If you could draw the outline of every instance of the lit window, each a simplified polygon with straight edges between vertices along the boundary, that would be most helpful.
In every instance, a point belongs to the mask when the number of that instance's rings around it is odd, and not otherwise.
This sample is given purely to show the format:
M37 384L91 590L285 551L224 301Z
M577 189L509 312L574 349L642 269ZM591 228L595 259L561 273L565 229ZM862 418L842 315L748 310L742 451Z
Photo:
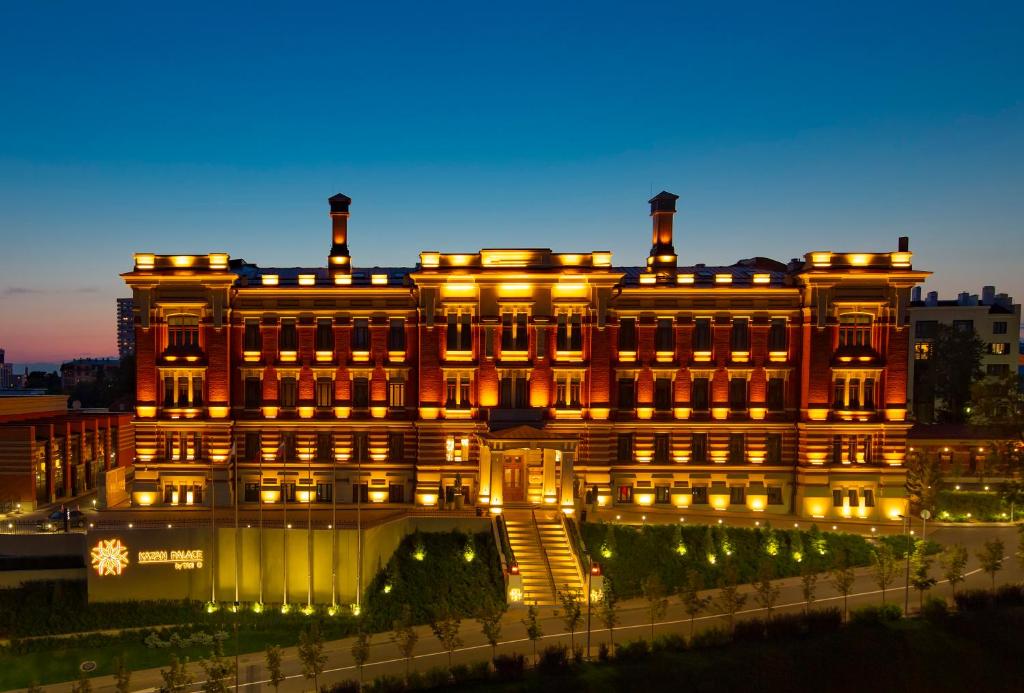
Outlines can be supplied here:
M839 316L839 346L862 346L866 347L871 345L871 334L872 319L871 315L862 313L849 313Z

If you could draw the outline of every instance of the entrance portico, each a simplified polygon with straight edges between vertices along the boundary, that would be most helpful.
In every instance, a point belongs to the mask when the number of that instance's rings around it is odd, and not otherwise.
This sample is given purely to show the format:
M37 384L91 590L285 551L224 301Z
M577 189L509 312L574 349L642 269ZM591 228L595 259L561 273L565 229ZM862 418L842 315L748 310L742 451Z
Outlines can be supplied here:
M503 430L476 434L480 443L480 489L477 502L490 508L492 513L500 513L503 507L519 504L573 508L573 464L578 442L577 434L561 434L523 425Z

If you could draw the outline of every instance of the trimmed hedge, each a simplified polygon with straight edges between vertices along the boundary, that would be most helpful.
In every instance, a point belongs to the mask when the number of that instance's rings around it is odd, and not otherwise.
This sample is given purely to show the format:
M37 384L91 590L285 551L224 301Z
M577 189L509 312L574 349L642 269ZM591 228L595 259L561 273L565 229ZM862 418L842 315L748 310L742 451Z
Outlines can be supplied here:
M972 491L960 491L946 489L938 491L936 506L938 510L935 518L942 521L1000 521L1009 519L1009 506L1004 504L996 492Z
M491 532L482 532L470 535L454 531L449 533L413 533L404 539L383 569L379 571L366 592L366 616L371 629L383 631L391 629L395 620L401 618L404 604L409 606L414 623L427 623L435 616L446 610L456 617L471 618L483 609L503 605L505 601L500 563ZM472 549L473 559L466 561L467 549Z
M809 530L779 530L766 526L758 529L700 525L645 525L641 527L617 524L598 523L581 525L581 533L588 551L610 578L618 595L626 598L641 595L641 581L655 573L670 590L683 584L688 570L694 569L702 574L706 588L716 585L724 563L728 560L736 567L740 582L751 582L755 579L760 561L767 557L774 562L776 578L799 575L802 565L809 563L819 570L827 570L842 555L850 565L863 566L870 562L872 547L870 539L853 534L821 532L814 526ZM902 556L903 537L887 537L877 540L891 543Z

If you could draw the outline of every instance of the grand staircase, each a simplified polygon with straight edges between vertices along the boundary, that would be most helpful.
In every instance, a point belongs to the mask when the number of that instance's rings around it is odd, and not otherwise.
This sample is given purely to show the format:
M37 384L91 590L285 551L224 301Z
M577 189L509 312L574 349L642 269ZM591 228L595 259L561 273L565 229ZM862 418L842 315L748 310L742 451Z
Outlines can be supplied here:
M524 605L555 606L559 604L558 591L577 590L583 595L583 587L578 566L557 511L510 510L505 511L505 521L510 545L522 576Z

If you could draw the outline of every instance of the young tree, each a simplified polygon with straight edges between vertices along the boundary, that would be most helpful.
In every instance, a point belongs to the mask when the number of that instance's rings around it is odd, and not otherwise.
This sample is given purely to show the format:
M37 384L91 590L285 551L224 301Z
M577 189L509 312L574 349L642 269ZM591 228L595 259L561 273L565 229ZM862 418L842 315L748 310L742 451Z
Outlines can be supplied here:
M730 560L726 565L722 572L719 583L719 592L716 602L722 613L728 617L728 630L733 633L735 615L746 603L747 595L740 593L738 585L738 572Z
M971 387L974 382L982 378L981 361L986 345L973 330L964 330L940 323L934 344L928 372L929 378L936 399L940 401L938 417L941 422L956 423L965 423L967 418L967 407L970 402Z
M91 682L86 672L80 671L77 681L71 685L71 693L91 693L92 689Z
M801 567L801 591L804 602L804 612L806 615L816 598L816 589L817 581L819 576L815 568L811 562L805 562Z
M1010 514L1009 518L1011 522L1015 521L1016 510L1024 501L1024 483L1019 481L1011 480L1001 484L998 490L999 497L1002 502L1010 506Z
M355 664L357 668L360 689L362 687L363 675L363 669L366 663L369 661L371 644L371 634L367 633L361 626L350 649ZM408 663L407 665L407 676L408 674Z
M536 667L537 659L537 643L543 636L543 632L538 617L538 613L536 607L531 605L528 609L526 618L521 621L526 627L528 639L532 642L533 648L534 664Z
M481 631L492 648L492 662L496 657L496 648L500 641L502 633L502 625L501 621L508 607L502 604L500 605L493 605L484 609L477 618L477 620L481 627Z
M934 513L938 494L941 484L941 473L938 457L922 451L909 454L907 460L907 475L906 484L910 505L918 510L926 509Z
M300 634L298 646L298 656L301 661L305 678L314 680L314 690L319 690L319 677L323 672L328 657L324 651L324 642L318 626L315 622L307 629L303 630Z
M933 560L926 552L926 541L916 539L910 559L910 581L912 586L919 591L919 611L923 606L923 598L926 591L936 584L936 579L930 576L930 570Z
M882 603L885 604L885 593L887 588L895 582L900 573L900 567L892 548L888 543L881 542L875 548L871 555L871 563L872 575L881 592Z
M774 565L771 560L766 559L759 562L757 578L754 584L755 592L755 598L760 606L765 609L770 617L773 609L778 601L781 592L781 588L773 582L775 575Z
M268 645L265 651L265 656L269 682L277 692L280 685L286 678L282 672L282 652L280 647L275 645Z
M1018 526L1018 548L1016 554L1016 556L1022 568L1024 568L1024 524Z
M968 551L964 546L958 544L948 546L944 552L942 558L942 564L944 571L943 576L950 584L953 594L956 595L956 586L965 580L966 576L966 568L968 561Z
M570 652L575 653L574 637L575 631L580 625L582 621L582 609L581 596L578 589L574 589L566 585L565 589L558 591L558 597L562 607L562 617L565 630L570 633Z
M604 588L599 606L599 617L604 626L609 630L609 639L612 650L614 650L614 637L613 633L615 626L619 624L618 607L618 598L614 590L612 582L610 578L606 578Z
M120 656L115 659L115 671L114 675L115 681L115 689L116 693L131 693L131 672L127 667L125 656Z
M393 623L393 639L406 662L405 675L406 680L408 680L412 656L419 637L412 625L412 617L410 605L406 604L402 606L402 616Z
M169 668L159 671L163 682L159 689L160 693L179 693L187 688L191 684L193 679L187 670L189 661L187 657L184 661L179 660L176 654L172 654Z
M981 564L982 570L991 576L992 586L993 593L995 590L995 585L996 573L1003 568L1005 545L1001 539L997 538L984 542L983 549L976 554Z
M687 571L686 580L680 590L680 598L685 612L690 618L690 639L693 640L695 620L696 616L708 608L712 600L710 596L701 597L700 593L704 587L702 575L696 570L691 568Z
M849 566L847 558L843 556L838 560L836 565L831 572L831 584L835 590L843 596L843 618L845 622L848 618L848 597L852 590L856 576L853 568Z
M648 604L648 615L650 620L651 630L651 640L654 641L655 627L655 620L665 614L668 605L667 592L663 583L658 575L652 574L643 580L642 585L642 592Z
M205 680L202 684L201 689L204 693L228 693L229 687L227 683L233 672L233 665L223 655L223 650L219 642L216 648L208 658L201 661L200 665L205 674Z
M459 634L461 624L461 620L455 617L448 610L443 610L439 617L435 618L431 623L431 628L435 636L445 648L448 653L448 667L450 672L452 665L452 659L454 651L463 644Z

